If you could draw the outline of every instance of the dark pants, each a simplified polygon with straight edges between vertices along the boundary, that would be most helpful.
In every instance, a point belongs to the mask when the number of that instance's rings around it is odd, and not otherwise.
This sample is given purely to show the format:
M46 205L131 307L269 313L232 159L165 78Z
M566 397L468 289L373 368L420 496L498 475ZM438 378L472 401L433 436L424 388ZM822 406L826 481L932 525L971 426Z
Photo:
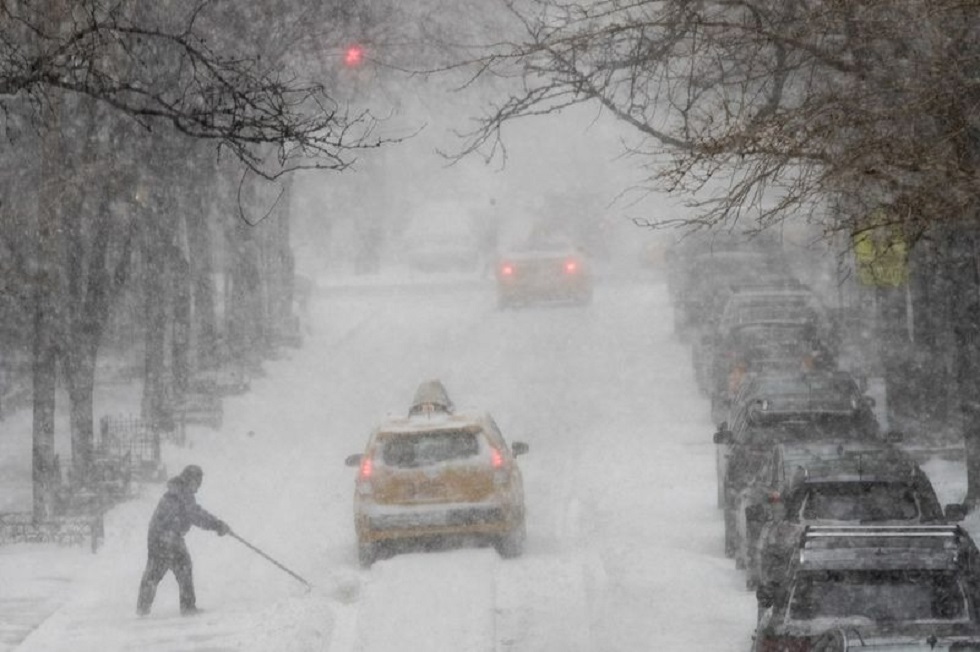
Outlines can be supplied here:
M168 571L172 571L177 581L179 589L179 598L181 613L196 608L196 599L193 585L192 562L185 544L182 538L164 545L149 544L147 564L140 585L137 609L137 614L148 614L153 602L158 584Z

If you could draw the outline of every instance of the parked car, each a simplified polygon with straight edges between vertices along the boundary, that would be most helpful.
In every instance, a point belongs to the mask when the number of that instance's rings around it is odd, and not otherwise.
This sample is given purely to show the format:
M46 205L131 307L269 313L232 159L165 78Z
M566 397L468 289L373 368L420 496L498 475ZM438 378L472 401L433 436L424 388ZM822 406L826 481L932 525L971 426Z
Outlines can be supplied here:
M679 336L686 337L689 331L703 325L708 317L721 307L732 286L764 278L785 277L788 273L788 266L779 243L765 238L751 239L728 233L706 232L687 236L666 250L667 273L667 285L674 311L674 327Z
M929 479L910 455L885 442L830 440L819 442L786 441L775 447L757 478L740 493L736 509L737 559L746 568L750 589L764 582L779 581L798 545L802 531L809 525L873 524L888 525L929 524L961 519L965 512L964 505L949 505L944 512Z
M941 640L960 638L969 641L980 635L980 553L966 531L955 525L918 525L910 526L869 526L807 527L784 582L764 584L757 589L759 615L754 643L755 652L810 650L829 631L846 630L853 639L895 637Z
M726 333L720 334L698 361L701 366L701 384L711 400L712 418L716 424L723 419L742 382L750 375L776 372L789 373L802 371L808 353L807 336L811 328L807 321L800 320L770 320L736 325Z
M393 551L398 543L423 545L450 540L490 542L504 558L522 554L525 536L525 509L522 476L515 457L528 452L527 443L513 442L509 447L491 416L484 411L457 411L440 383L429 381L420 386L407 417L387 419L371 433L364 453L348 456L345 464L358 468L354 494L354 520L361 566L369 567L379 556Z
M807 287L789 276L733 287L717 315L707 315L704 320L705 325L692 345L692 356L699 388L712 399L712 413L716 414L728 396L732 372L739 363L746 366L755 353L762 359L779 360L779 366L793 366L797 369L821 367L836 368L837 333L832 321L816 295ZM765 341L742 329L754 326L765 337L776 338L768 343L781 345L767 352L759 344ZM824 357L816 364L811 363L805 356L818 346ZM794 364L779 352L796 358Z
M523 248L513 250L501 256L496 271L498 306L504 308L538 302L567 302L586 304L591 302L593 295L593 276L590 262L583 252L563 240L536 241Z
M808 414L829 426L834 423L850 428L855 427L867 430L869 434L878 434L880 429L874 412L875 400L864 393L864 384L849 372L840 370L815 370L807 371L771 369L748 374L740 383L729 405L727 422L731 428L738 428L743 422L772 423L788 420L798 420Z
M783 320L808 321L815 324L821 333L829 336L833 331L833 322L818 296L806 285L791 277L787 276L739 286L730 294L723 308L717 326L723 333L739 324L763 321Z
M723 422L713 437L716 449L717 505L724 509L725 535L725 551L728 556L736 556L736 501L738 496L757 475L774 447L780 443L792 441L861 440L881 440L874 416L849 374L804 374L798 373L785 375L766 375L755 377L745 385L731 411L732 422Z

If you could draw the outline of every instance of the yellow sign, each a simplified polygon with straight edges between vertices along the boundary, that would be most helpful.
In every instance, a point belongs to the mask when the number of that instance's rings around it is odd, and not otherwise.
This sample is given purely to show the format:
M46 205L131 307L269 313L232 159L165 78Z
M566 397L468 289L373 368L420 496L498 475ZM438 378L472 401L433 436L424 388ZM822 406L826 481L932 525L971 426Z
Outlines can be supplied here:
M853 248L856 256L858 278L862 284L877 286L891 286L895 287L903 285L908 281L908 252L905 240L890 227L877 227L856 233L853 237Z

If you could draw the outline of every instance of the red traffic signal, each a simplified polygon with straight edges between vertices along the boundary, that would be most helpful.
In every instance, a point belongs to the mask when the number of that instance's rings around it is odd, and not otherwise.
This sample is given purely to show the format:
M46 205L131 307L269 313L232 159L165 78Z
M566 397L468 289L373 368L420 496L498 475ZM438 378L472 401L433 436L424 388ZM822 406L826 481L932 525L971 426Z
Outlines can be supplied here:
M362 46L354 44L347 47L344 54L344 64L349 67L357 67L363 63L364 55L364 50Z

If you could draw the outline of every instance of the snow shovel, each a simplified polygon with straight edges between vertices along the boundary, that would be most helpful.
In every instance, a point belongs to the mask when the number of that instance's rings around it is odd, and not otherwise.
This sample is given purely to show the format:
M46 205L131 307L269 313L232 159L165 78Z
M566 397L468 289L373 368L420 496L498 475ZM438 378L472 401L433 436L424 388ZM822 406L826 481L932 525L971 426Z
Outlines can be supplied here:
M233 531L229 530L228 534L270 562L302 583L309 589L314 588L308 581L279 562L258 548L241 537Z

